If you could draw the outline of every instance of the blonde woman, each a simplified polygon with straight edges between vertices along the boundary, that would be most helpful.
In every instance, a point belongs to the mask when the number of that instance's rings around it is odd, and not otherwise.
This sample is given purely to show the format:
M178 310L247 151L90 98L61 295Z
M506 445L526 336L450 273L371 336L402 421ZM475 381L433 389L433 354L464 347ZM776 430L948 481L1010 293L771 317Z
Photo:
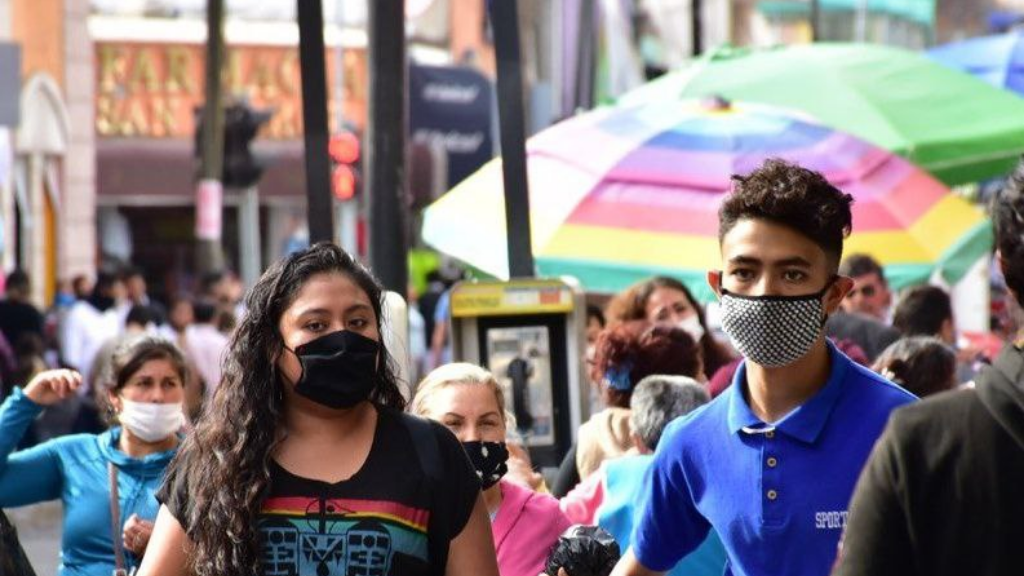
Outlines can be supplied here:
M548 553L562 532L571 524L561 511L555 499L503 478L508 471L507 461L509 453L505 443L510 416L506 412L503 392L493 375L485 369L465 362L441 365L425 377L419 387L411 407L415 414L439 421L451 430L462 443L481 481L485 503L491 519L493 536L500 572L504 576L535 576L543 571Z

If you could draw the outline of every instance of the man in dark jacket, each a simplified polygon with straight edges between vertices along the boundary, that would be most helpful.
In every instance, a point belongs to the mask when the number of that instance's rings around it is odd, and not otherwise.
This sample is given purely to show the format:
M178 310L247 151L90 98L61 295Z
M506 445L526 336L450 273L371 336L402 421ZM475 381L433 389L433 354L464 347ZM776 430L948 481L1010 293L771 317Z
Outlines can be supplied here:
M1024 328L1016 342L1007 346L995 362L978 377L975 389L945 393L895 411L864 470L851 503L848 524L834 576L990 575L1019 574L1024 570L1024 410ZM994 199L992 209L1000 265L1015 301L1024 306L1024 160L1003 190Z

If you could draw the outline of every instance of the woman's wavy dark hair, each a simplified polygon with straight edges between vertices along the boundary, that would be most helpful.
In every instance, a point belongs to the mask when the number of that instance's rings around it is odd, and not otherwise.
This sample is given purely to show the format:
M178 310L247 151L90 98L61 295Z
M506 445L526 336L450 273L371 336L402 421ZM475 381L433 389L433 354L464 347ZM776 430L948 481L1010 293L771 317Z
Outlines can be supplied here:
M695 310L699 321L705 331L700 341L705 373L709 378L721 367L731 362L734 358L727 348L714 337L707 325L703 308L685 284L674 278L663 276L656 276L632 285L611 300L606 310L609 325L625 322L646 320L646 310L648 301L656 289L668 289L682 292Z
M301 287L315 274L340 273L352 279L368 296L381 329L384 290L371 273L347 253L330 243L319 243L273 264L246 295L246 314L234 333L224 359L223 376L212 403L184 443L168 473L166 484L173 492L185 482L187 502L178 512L192 542L189 567L194 576L246 576L262 574L260 543L257 531L257 518L269 488L271 453L284 437L280 427L284 399L275 359L285 347L278 327L281 316L292 303ZM394 364L381 339L381 371L371 401L402 411L406 402L399 388Z

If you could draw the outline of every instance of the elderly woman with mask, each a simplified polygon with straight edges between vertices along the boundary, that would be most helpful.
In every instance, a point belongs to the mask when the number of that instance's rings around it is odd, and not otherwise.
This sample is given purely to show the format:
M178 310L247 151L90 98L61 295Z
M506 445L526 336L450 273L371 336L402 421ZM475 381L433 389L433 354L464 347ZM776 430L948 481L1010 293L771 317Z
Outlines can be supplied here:
M411 408L414 413L440 422L450 429L462 443L480 479L485 503L491 518L492 533L501 576L535 576L542 572L548 554L562 532L571 525L553 498L507 479L509 452L505 442L511 416L506 410L502 388L490 372L473 364L453 363L438 367L429 374L419 386Z
M110 576L116 569L133 570L144 555L159 505L154 495L162 480L164 470L180 444L178 433L185 421L182 409L187 364L174 344L158 338L144 337L123 343L114 353L109 374L101 380L112 419L120 424L99 435L85 434L60 437L23 451L13 451L33 420L45 409L76 395L82 383L81 375L71 370L52 370L39 373L23 388L16 388L0 408L0 507L13 507L60 499L64 510L60 576Z

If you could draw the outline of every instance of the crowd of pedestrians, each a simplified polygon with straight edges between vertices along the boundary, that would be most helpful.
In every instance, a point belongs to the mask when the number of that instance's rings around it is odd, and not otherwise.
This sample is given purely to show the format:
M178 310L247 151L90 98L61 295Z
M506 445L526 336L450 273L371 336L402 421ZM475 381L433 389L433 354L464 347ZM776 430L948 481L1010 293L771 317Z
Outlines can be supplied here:
M971 346L958 329L950 296L941 286L922 285L897 293L871 256L843 253L852 225L851 198L816 173L779 160L736 179L718 214L722 268L706 275L718 305L707 309L684 283L664 276L642 281L586 312L586 362L592 409L556 474L540 476L517 432L515 400L491 371L452 360L449 330L451 279L435 272L415 308L418 343L411 397L384 342L384 291L370 271L337 246L320 243L273 264L244 296L236 277L220 274L201 279L193 294L162 304L149 296L143 272L133 267L76 280L51 311L30 304L31 280L18 270L9 275L0 308L0 508L58 499L64 506L61 574L93 576L135 570L142 576L174 574L535 576L545 572L552 549L585 532L617 546L614 576L663 574L751 575L1012 574L1024 568L1021 483L1024 479L1024 340L1014 339L996 359ZM1011 297L1024 306L1024 164L992 204L998 264Z

